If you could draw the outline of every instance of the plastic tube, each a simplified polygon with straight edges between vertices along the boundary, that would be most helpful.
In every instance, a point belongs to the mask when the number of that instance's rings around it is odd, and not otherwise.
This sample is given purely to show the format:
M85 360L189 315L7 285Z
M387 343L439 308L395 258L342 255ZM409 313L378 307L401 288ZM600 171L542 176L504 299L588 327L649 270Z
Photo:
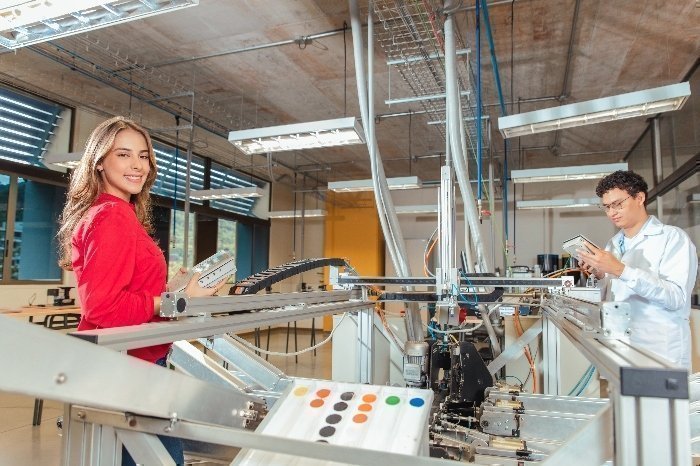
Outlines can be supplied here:
M389 191L375 135L374 104L372 80L373 66L373 29L372 4L369 5L368 32L368 82L365 81L363 53L362 28L360 21L360 13L357 0L349 0L353 46L358 94L363 126L370 155L370 165L377 209L388 252L395 269L399 277L406 277L411 275L408 263L404 240ZM407 332L408 338L414 340L423 338L423 329L419 312L416 306L409 306L407 317Z

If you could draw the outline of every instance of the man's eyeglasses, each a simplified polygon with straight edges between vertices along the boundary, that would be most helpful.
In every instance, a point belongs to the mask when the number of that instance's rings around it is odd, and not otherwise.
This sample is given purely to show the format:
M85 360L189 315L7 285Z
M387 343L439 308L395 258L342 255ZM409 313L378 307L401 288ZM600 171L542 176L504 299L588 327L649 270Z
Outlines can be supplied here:
M622 209L623 203L628 199L634 196L631 195L623 199L606 205L606 204L599 205L598 207L605 212L609 212L607 211L612 210L618 212Z

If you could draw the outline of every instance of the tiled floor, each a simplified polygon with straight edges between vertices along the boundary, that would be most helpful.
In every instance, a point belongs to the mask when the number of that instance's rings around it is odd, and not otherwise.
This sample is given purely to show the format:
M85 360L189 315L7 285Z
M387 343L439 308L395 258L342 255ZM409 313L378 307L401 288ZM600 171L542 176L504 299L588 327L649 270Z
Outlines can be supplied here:
M44 401L42 421L41 426L32 426L34 399L30 397L0 392L0 466L60 466L61 437L56 426L56 420L63 412L62 404L51 401ZM310 352L299 355L297 364L294 357L270 356L269 361L288 375L304 377L330 379L331 373L331 343L318 349L316 357ZM286 329L276 329L272 333L270 351L284 352L286 344ZM298 333L298 349L310 347L310 332L300 329ZM267 332L261 331L261 346L265 348ZM324 339L327 335L317 331L316 338L317 343ZM289 340L289 351L294 351L293 332ZM243 335L252 343L253 335Z

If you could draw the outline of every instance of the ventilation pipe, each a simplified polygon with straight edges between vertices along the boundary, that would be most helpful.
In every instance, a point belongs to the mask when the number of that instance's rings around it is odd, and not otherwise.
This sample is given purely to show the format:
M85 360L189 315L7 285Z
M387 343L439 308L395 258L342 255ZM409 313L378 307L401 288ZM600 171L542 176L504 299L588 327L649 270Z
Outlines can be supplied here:
M478 271L487 272L492 270L487 258L481 237L477 210L473 192L469 180L467 167L466 132L462 115L459 88L456 70L456 46L453 22L453 14L448 14L445 20L445 63L446 71L447 127L454 165L465 211L465 250L469 251L469 240L470 236L476 253ZM495 358L501 353L500 344L490 318L489 312L486 306L480 304L481 315L491 343ZM467 265L469 273L474 271L473 262ZM445 2L445 9L450 10L453 2ZM481 121L477 119L476 124L480 125Z
M408 263L404 240L388 187L375 134L374 102L373 87L373 27L372 4L368 9L368 17L367 80L365 80L363 51L362 28L359 8L357 0L349 0L355 69L358 93L362 122L370 157L370 165L377 209L388 252L398 277L407 277L411 275ZM424 334L420 314L416 306L410 306L406 314L407 320L407 335L409 340L422 340Z

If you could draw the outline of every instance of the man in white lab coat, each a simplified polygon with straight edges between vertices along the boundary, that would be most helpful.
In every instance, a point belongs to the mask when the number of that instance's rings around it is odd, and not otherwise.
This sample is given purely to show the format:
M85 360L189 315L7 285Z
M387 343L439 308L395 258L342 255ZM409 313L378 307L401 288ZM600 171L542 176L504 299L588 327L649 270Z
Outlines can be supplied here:
M647 214L645 205L648 187L644 179L633 171L618 171L602 178L595 191L602 201L601 207L619 231L607 244L604 251L589 245L590 251L580 251L579 256L584 270L603 280L606 300L630 302L631 306L631 343L661 356L676 365L690 369L690 354L691 346L689 320L692 292L695 285L698 266L698 259L695 247L686 233L680 228L664 224L655 217Z

